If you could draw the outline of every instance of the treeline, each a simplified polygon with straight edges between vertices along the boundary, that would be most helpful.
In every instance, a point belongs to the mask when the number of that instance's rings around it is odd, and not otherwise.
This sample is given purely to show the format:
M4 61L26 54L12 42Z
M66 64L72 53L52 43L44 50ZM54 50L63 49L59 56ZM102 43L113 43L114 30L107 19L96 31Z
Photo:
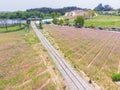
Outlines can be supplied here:
M68 7L57 9L47 8L43 7L45 8L41 8L29 9L25 11L18 11L12 12L0 13L0 19L19 19L24 20L28 18L36 17L41 18L51 18L53 15L53 13L61 15L64 15L66 11L67 12L74 10L87 10L85 9L74 7Z
M25 11L16 11L14 12L0 13L0 19L19 19L24 20L28 18L37 17L43 18L48 17L50 17L50 14L46 13L46 14L41 12L35 11L31 12L33 11L29 12Z
M103 15L109 15L120 16L120 9L115 9L113 8L109 5L102 5L102 3L99 4L99 5L94 8L94 12L95 10L98 14Z
M98 14L103 15L111 15L116 16L120 16L120 11L119 10L115 10L113 11L98 11Z
M37 11L45 13L51 13L55 12L56 13L60 13L62 15L66 14L65 13L65 12L69 12L75 10L87 10L89 9L84 9L76 7L67 7L55 9L43 7L44 8L38 8L25 10L28 12L35 11Z

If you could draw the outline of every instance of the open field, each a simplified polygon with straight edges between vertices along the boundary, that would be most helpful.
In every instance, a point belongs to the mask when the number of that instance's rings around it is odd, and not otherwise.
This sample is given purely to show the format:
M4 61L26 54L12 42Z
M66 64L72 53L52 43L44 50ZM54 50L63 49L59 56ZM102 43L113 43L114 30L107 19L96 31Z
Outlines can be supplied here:
M85 20L84 26L89 26L94 25L96 27L109 28L120 28L120 16L113 16L103 15L99 15L91 19ZM74 24L74 20L72 20L74 19L70 20L70 24L74 25L72 24Z
M120 16L111 16L105 15L107 16L101 15L96 16L98 17L94 17L94 18L89 20L89 19L85 21L85 26L91 26L89 25L94 24L95 27L99 27L108 28L120 28Z
M16 31L18 32L5 33L1 33L0 36L0 90L63 90L65 83L63 79L58 71L54 65L52 61L44 48L43 48L38 39L32 31L26 33L25 31Z
M0 27L0 33L9 32L17 31L22 29L25 28L25 25L21 24L21 27L20 25L10 26L7 27L7 31L5 27Z
M88 76L100 86L105 88L105 90L118 90L120 89L118 85L117 85L113 82L111 77L113 73L120 73L120 33L110 32L97 30L87 29L82 28L82 29L71 27L64 26L50 25L45 25L44 28L44 34L46 30L47 31L45 36L49 39L50 38L54 38L54 40L58 45L61 48L57 48L60 49L64 54L64 55L72 65L75 68L80 72L81 72L81 70L85 72L87 76ZM53 42L52 40L49 41ZM49 33L49 34L47 33L48 31Z

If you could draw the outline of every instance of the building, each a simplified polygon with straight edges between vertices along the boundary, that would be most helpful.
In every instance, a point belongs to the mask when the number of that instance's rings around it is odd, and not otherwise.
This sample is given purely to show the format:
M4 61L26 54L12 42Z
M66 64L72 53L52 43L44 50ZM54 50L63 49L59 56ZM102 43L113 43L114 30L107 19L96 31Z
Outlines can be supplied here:
M43 19L42 22L44 24L48 23L52 23L53 19ZM39 24L40 20L36 20L36 24Z
M89 18L89 13L87 11L79 10L73 10L75 11L67 12L65 14L66 17L74 18L79 15L84 16L86 19Z

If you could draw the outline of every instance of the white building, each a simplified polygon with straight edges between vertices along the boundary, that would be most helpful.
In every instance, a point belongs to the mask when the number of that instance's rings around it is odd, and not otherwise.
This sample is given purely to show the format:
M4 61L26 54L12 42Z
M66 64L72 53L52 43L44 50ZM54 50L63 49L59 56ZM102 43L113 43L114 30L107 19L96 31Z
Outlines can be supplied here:
M52 23L53 19L43 19L42 22L43 24L48 23L46 22ZM37 19L36 24L39 24L40 21L38 20Z

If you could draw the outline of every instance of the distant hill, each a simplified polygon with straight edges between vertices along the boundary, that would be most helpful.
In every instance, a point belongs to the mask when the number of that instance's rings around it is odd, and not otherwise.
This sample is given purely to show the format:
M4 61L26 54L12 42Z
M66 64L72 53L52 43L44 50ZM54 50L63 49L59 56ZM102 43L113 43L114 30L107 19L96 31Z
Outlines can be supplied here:
M101 2L97 7L94 8L95 11L110 11L114 9L109 5L105 5L103 6Z
M69 12L75 10L87 10L89 9L85 9L76 7L67 7L54 9L52 8L42 7L44 8L39 8L29 9L25 10L28 12L35 11L39 11L45 13L50 13L54 12L57 13L58 12L62 14L63 15L66 13L64 12Z
M0 11L0 13L9 13L9 11Z

